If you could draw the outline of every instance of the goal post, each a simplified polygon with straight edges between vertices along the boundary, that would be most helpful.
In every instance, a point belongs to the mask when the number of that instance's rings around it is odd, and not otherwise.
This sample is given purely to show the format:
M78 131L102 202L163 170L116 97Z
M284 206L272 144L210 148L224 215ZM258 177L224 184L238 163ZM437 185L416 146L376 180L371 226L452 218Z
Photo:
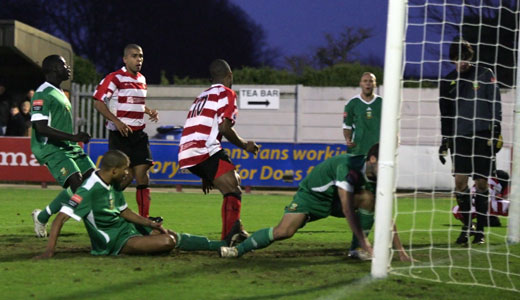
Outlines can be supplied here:
M373 278L383 278L387 276L390 253L389 245L391 244L392 235L391 231L392 225L392 210L395 176L398 123L396 116L398 116L400 107L402 67L405 21L405 0L389 0L384 71L384 99L382 109L381 124L380 139L378 169L378 182L376 194L375 222L374 245L374 255L371 267L371 273Z
M511 202L509 210L508 233L507 239L509 243L516 244L520 242L520 168L520 103L520 92L518 88L520 84L520 68L517 68L515 101L514 114L514 121L515 127L513 141L513 153L512 157L513 161L511 179L512 177L511 186L511 196L510 198ZM517 64L520 60L520 51L517 51ZM518 34L518 40L520 40L520 31Z

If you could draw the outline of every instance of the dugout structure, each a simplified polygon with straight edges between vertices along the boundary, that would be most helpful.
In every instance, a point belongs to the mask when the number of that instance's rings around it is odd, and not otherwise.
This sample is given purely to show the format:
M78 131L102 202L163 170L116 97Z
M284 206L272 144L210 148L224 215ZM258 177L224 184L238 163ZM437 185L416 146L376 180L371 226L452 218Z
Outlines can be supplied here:
M30 89L34 89L44 81L44 77L41 67L42 62L45 57L52 54L57 54L63 56L72 68L74 54L70 44L54 36L23 23L15 20L0 20L0 74L5 82L8 90L12 95L26 92ZM62 83L62 88L71 90L71 80Z

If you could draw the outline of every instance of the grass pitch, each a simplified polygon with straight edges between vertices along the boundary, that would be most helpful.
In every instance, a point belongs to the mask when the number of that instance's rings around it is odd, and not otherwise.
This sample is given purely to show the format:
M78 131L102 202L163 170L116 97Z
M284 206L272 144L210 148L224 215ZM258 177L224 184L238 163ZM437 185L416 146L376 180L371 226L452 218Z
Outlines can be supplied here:
M490 229L488 243L480 248L460 248L448 243L447 230L453 227L454 233L449 237L453 242L460 226L449 214L450 201L433 201L425 199L414 202L410 197L398 201L398 225L405 248L412 246L414 258L419 260L412 269L405 268L408 264L393 260L392 265L394 272L386 280L370 280L370 263L347 259L347 246L352 235L345 220L331 217L308 224L291 239L275 243L268 248L249 253L239 259L219 259L217 252L186 252L174 251L168 255L138 256L96 257L89 255L90 244L82 223L71 219L64 226L58 244L56 257L45 261L36 261L31 258L44 250L47 240L34 237L32 220L30 214L34 208L43 208L59 191L50 189L12 187L0 187L0 291L0 299L324 299L493 299L518 299L520 293L506 290L471 285L475 280L489 285L489 278L502 279L504 289L513 282L518 290L520 286L518 277L508 277L499 271L496 276L490 276L489 266L520 274L520 248L516 246L507 248L513 255L492 254L508 251L501 236L505 234L506 227ZM220 237L220 214L221 196L215 192L205 196L200 192L193 193L157 192L152 189L151 215L160 215L165 219L164 226L176 231L207 236L213 240ZM276 225L282 216L284 206L291 201L292 195L247 194L243 196L242 218L247 230L252 231ZM464 281L467 285L449 284L393 275L406 274L435 280L440 276L445 281ZM131 209L136 209L134 192L125 194ZM483 266L483 270L468 272L464 268L468 264ZM451 261L461 269L441 267ZM457 251L446 251L452 246ZM426 230L432 225L434 230Z

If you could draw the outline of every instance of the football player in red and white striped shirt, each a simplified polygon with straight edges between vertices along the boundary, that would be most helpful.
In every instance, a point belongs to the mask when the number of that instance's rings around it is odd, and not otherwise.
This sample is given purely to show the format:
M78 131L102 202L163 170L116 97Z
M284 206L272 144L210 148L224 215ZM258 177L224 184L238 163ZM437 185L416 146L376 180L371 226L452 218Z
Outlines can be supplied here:
M241 190L239 184L240 179L231 160L222 148L221 143L222 136L226 137L228 141L250 153L255 154L259 151L258 145L252 141L244 141L233 128L237 114L236 93L231 89L233 78L231 70L227 62L221 59L217 59L211 63L209 68L213 85L198 96L193 103L188 114L181 138L178 157L180 168L188 170L202 179L202 188L205 195L214 186L222 193L224 198L221 211L222 219L222 231L221 238L225 239L232 230L239 228L243 235L247 235L241 228L240 216L241 204Z
M141 47L135 44L130 44L125 47L123 59L125 66L119 70L108 74L99 84L93 96L95 102L94 106L107 120L107 127L109 131L109 150L122 150L130 159L130 175L122 184L121 188L126 188L135 177L137 185L136 196L140 216L149 217L150 198L149 179L148 171L153 162L151 154L148 136L143 130L145 126L144 114L148 114L150 121L158 122L158 111L148 108L145 104L147 89L145 77L140 72L143 61L143 52Z
M489 192L489 206L487 214L489 221L489 226L496 227L500 227L501 225L498 215L507 217L509 208L510 201L507 199L509 195L509 174L502 170L496 170L496 177L488 178ZM475 185L471 189L472 204L471 209L471 216L473 220L477 215L474 204L474 198L477 191ZM463 217L461 213L458 205L453 207L452 212L455 218L463 221Z

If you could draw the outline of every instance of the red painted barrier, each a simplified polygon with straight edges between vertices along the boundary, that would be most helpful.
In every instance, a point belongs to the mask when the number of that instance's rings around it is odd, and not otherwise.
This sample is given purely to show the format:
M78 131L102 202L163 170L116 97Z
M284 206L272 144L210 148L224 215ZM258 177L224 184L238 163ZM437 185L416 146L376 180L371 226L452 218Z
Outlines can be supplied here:
M39 164L30 149L30 137L0 137L0 181L15 181L38 182L56 182L46 167Z

